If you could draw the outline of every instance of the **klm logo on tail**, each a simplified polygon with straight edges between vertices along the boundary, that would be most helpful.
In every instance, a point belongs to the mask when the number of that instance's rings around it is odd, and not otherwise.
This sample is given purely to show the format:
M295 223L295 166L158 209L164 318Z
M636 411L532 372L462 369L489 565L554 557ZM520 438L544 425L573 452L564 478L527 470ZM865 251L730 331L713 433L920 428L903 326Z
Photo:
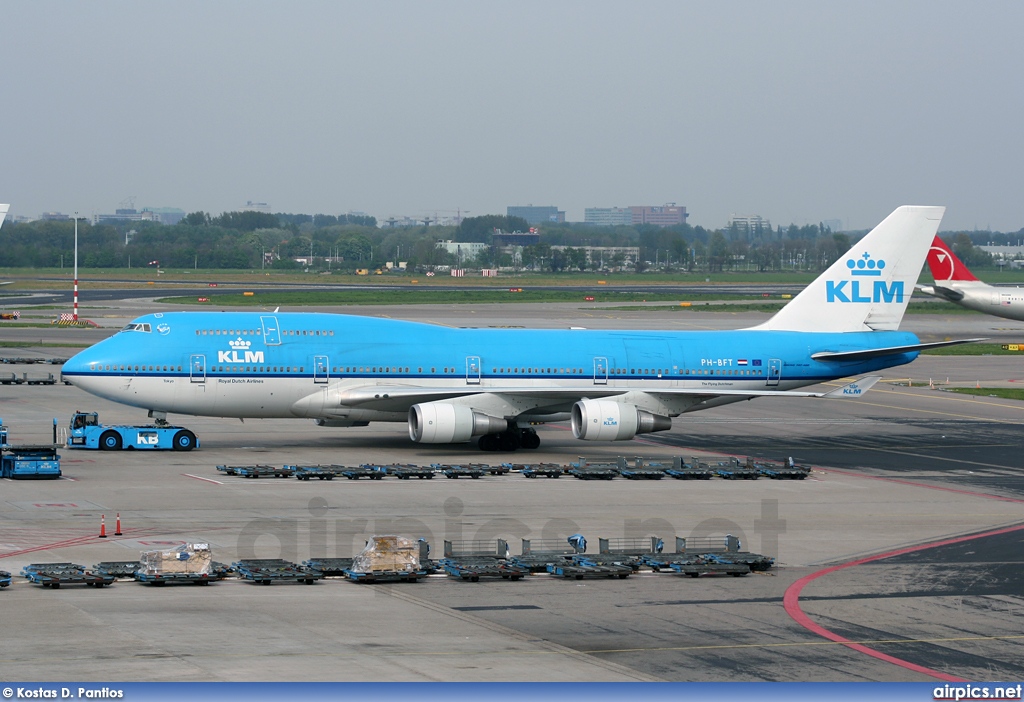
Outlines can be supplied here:
M866 251L858 260L850 259L846 262L852 279L836 281L832 280L826 281L826 297L828 303L902 303L904 299L904 282L898 280L887 284L884 280L868 280L864 278L881 277L886 264L884 260L874 260Z

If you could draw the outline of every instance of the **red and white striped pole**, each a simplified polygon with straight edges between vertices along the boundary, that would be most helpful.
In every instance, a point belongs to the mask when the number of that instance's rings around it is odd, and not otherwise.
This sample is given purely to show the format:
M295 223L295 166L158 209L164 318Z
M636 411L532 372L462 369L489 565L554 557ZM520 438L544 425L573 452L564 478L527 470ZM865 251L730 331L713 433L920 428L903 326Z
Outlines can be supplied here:
M74 241L74 285L73 302L73 320L76 324L78 320L78 212L76 211L74 216L75 220Z

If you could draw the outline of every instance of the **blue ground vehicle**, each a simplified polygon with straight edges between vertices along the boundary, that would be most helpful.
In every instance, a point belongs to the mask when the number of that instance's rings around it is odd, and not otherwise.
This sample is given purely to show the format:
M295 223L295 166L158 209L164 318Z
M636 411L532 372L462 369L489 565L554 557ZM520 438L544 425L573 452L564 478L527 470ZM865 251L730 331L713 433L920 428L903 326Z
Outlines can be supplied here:
M0 418L0 477L11 479L55 479L61 477L60 458L55 445L24 446L26 445L13 446L8 443L8 429Z
M103 425L99 423L98 413L76 412L72 417L67 440L67 448L82 448L108 450L134 449L169 449L183 451L188 451L199 447L199 442L194 433L184 427L161 424L139 426L121 425Z

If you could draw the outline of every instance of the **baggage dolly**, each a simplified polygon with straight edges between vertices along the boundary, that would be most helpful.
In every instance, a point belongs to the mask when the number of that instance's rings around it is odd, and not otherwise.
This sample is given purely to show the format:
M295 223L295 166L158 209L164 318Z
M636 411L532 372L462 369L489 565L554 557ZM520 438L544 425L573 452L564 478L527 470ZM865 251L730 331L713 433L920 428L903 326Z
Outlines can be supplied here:
M300 582L311 585L324 576L321 572L303 565L299 565L282 559L244 559L233 564L239 577L260 584L269 585L274 581L287 581Z
M288 465L283 468L291 469L292 473L298 480L307 481L313 478L321 480L333 480L334 477L344 474L345 467L337 465Z
M114 576L98 573L94 573L77 564L63 562L65 563L44 563L27 565L22 570L22 575L32 582L57 590L61 585L74 584L84 584L91 587L101 588L114 582Z
M521 466L520 472L524 477L534 479L538 477L542 477L552 479L558 479L566 472L565 467L559 464L549 463L541 463L537 464L528 464Z

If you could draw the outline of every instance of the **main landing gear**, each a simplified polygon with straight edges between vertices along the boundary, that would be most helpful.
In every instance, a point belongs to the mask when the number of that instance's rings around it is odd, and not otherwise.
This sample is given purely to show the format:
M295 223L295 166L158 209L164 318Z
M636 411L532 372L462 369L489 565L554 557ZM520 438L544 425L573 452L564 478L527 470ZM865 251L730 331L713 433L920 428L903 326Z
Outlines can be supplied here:
M529 449L537 449L540 445L540 439L534 429L519 429L514 427L504 432L484 435L478 439L478 448L483 451L501 451L508 452L515 451L520 448Z

